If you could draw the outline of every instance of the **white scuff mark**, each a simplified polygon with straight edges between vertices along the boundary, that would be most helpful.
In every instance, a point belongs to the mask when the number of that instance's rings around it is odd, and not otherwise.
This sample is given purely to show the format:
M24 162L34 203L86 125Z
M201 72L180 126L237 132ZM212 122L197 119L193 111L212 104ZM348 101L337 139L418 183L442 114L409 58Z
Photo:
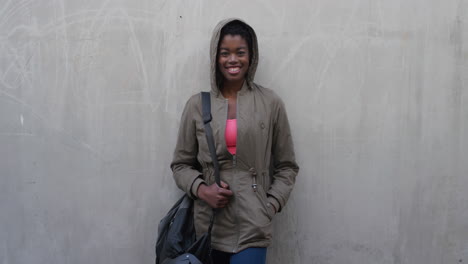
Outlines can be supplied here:
M137 60L136 62L140 73L142 75L143 87L143 91L145 95L146 102L151 108L154 112L155 107L151 101L151 96L148 72L144 59L143 51L142 51L140 42L137 36L134 23L129 15L124 9L119 9L121 15L125 16L128 27L130 31L131 36L130 41L132 45L133 51Z
M24 118L22 114L21 113L20 118L21 126L24 126Z

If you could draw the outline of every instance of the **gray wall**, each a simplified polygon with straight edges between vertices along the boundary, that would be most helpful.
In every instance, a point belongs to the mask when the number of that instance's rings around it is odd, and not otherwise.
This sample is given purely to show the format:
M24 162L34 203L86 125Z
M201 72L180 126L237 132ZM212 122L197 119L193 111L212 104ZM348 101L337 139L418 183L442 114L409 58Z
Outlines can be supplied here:
M174 184L169 167L182 108L189 95L208 89L208 46L212 28L222 18L234 16L243 18L257 30L261 54L257 82L273 89L284 98L292 126L298 161L301 167L295 190L285 210L275 218L275 240L268 253L269 263L357 264L369 263L443 264L468 262L468 4L466 0L426 0L200 1L122 0L118 1L28 0L0 0L0 264L37 263L153 263L156 224L181 193Z

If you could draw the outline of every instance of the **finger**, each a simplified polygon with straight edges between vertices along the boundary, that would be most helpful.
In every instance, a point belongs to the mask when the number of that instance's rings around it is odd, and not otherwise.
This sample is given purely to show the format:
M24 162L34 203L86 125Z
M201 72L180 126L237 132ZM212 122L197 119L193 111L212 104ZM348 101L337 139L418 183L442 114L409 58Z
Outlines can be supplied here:
M223 181L221 181L221 187L225 189L229 189L229 185Z
M228 197L233 195L233 192L231 190L227 189L219 189L218 192L219 194L224 196L228 196Z
M219 195L215 198L217 198L217 202L227 202L228 200L228 198L227 197L222 195Z

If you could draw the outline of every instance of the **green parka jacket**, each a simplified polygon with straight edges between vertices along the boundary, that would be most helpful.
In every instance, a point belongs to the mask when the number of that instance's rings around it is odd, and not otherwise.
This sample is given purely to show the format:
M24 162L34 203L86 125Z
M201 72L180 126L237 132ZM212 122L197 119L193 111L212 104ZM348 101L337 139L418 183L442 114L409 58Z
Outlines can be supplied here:
M254 83L253 80L258 62L258 46L255 32L246 24L252 34L252 60L243 86L237 95L237 144L236 155L231 155L226 146L225 139L225 129L228 112L228 102L217 88L216 71L216 56L221 28L231 21L240 19L228 19L220 22L214 30L211 45L211 104L212 120L211 124L216 147L216 152L220 165L220 176L222 181L226 182L234 193L228 205L217 213L212 233L212 248L222 251L235 253L249 247L266 247L270 245L272 234L271 222L275 213L272 204L280 211L284 207L293 188L299 168L295 161L294 149L288 120L283 102L273 91ZM201 100L200 94L195 94L188 100L182 115L177 141L171 166L176 185L195 199L194 208L194 218L196 231L198 236L207 231L212 210L204 201L196 197L198 187L203 182L209 185L214 183L214 171L204 131Z

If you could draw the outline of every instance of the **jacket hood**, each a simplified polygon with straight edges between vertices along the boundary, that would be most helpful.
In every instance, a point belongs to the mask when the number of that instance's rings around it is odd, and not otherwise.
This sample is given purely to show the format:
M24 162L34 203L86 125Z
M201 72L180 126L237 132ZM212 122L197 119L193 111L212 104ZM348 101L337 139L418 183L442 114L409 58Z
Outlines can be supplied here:
M210 72L211 76L211 90L217 94L220 92L219 88L217 85L216 75L217 67L217 57L218 47L221 31L224 26L229 23L233 21L238 21L244 24L250 33L252 38L252 45L251 49L253 54L249 54L251 57L251 62L248 69L246 78L247 86L251 89L253 86L253 82L258 63L259 54L258 53L258 47L257 38L254 30L246 23L242 20L237 18L229 18L219 22L213 31L210 46L210 58L211 68Z

